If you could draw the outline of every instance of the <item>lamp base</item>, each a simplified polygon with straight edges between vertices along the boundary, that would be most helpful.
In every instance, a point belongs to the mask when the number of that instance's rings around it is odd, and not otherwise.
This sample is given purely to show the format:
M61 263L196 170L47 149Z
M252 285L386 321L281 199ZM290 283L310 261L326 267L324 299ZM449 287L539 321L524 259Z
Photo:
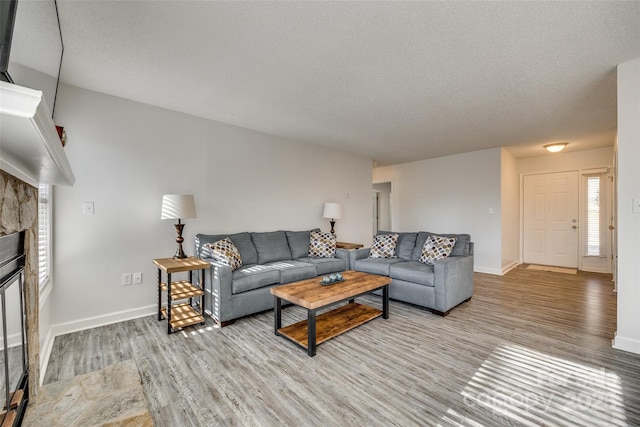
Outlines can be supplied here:
M334 236L335 236L335 232L334 228L336 220L335 222L335 220L331 220L330 222L331 228L330 233Z
M175 224L176 231L178 235L179 236L175 239L178 245L175 255L172 257L175 259L182 259L187 258L187 256L183 250L182 245L182 244L184 240L182 236L182 232L185 224L181 224L179 220L178 224Z
M174 256L172 257L175 259L183 259L187 258L187 256L183 250L182 245L178 243L178 247Z

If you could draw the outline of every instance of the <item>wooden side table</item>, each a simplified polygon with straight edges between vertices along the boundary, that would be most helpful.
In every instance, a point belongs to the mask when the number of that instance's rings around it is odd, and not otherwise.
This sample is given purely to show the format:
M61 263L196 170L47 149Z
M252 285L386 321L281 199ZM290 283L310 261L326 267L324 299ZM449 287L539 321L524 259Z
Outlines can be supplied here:
M336 244L336 248L340 248L349 250L361 248L365 246L363 244L355 243L341 242L337 242Z
M204 311L204 282L205 278L204 270L210 267L209 263L198 258L190 257L184 259L166 258L154 259L153 263L158 267L158 320L166 319L168 335L176 329L199 323L205 324ZM188 272L188 280L172 281L172 273ZM193 285L193 271L199 271L200 277L200 287ZM199 313L193 306L193 297L200 297L200 309ZM162 292L167 292L166 307L162 303ZM162 280L163 270L167 277L166 284ZM188 302L179 302L188 298Z

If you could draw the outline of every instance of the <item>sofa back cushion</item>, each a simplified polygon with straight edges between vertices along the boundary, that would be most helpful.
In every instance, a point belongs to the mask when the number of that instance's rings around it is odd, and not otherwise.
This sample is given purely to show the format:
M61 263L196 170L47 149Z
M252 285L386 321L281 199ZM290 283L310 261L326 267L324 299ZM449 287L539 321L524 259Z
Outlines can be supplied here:
M292 259L304 258L308 256L310 241L310 235L311 231L321 231L317 227L316 229L307 231L285 231L286 236L289 247L291 254Z
M416 245L416 241L418 234L417 232L399 232L401 233L386 231L378 231L378 234L398 234L398 238L395 251L395 257L407 260L411 260L414 249Z
M422 249L429 235L435 235L452 238L456 238L457 240L450 256L466 256L470 255L470 245L471 239L469 234L447 234L426 232L420 231L417 236L415 247L410 260L418 261L422 254Z
M288 260L292 259L291 253L285 232L283 231L277 231L273 232L251 233L251 238L257 252L257 263L260 264L277 261Z
M202 258L211 258L211 253L209 248L205 247L205 243L213 243L228 237L233 243L239 251L244 265L256 264L258 261L257 252L250 235L248 232L240 232L242 233L230 234L221 234L215 235L197 234L195 239L196 243L196 249L195 256Z

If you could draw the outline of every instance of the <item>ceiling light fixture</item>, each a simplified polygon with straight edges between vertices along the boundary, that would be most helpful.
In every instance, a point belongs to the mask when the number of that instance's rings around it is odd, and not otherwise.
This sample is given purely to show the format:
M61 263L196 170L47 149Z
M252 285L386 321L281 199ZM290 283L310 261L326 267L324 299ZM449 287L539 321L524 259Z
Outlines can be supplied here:
M544 148L548 151L554 153L562 151L568 144L569 143L564 142L562 143L556 143L544 145Z

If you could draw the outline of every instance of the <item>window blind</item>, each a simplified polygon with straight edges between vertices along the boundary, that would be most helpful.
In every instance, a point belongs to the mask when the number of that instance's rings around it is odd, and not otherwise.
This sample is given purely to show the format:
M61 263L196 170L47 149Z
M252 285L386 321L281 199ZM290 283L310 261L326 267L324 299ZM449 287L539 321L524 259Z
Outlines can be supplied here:
M50 185L40 185L38 192L38 250L39 272L39 285L41 289L48 281L50 276L50 242L51 232L50 209L51 205L50 200Z
M599 173L595 174L590 174L585 176L586 204L586 227L587 225L584 255L597 257L605 256L608 251L609 240L608 235L608 229L610 213L608 187L609 189L607 173Z

